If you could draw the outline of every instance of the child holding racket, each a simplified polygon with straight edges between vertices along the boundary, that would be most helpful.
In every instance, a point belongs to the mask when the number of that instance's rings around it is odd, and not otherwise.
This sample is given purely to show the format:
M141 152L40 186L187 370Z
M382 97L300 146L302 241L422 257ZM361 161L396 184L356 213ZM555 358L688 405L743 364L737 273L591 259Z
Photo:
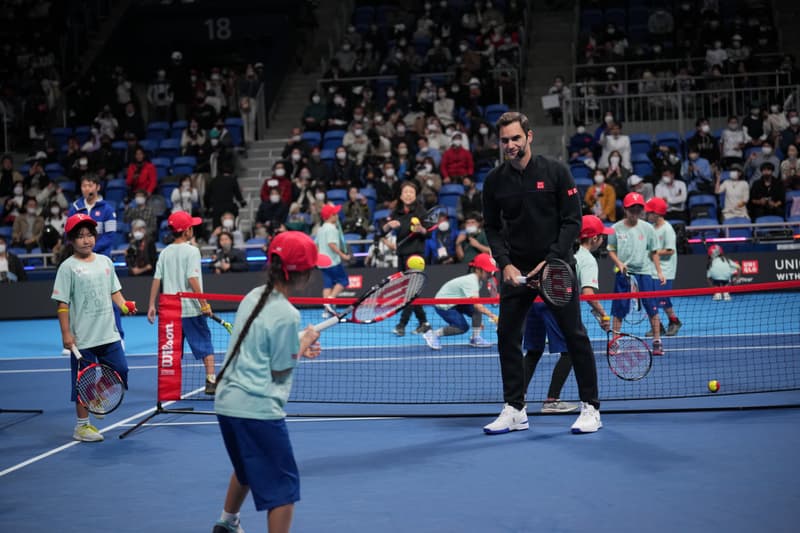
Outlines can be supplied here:
M708 255L707 278L711 286L723 287L731 285L732 279L739 274L740 266L736 263L724 256L724 251L722 247L718 245L711 245L708 250ZM720 300L731 301L730 293L726 292L715 292L712 299L716 301Z
M292 371L300 356L312 358L320 354L319 333L311 325L301 330L299 312L287 299L306 285L314 268L330 266L330 258L319 253L313 240L302 232L288 231L279 234L270 243L267 254L269 259L266 284L251 290L240 303L235 320L235 325L225 362L218 376L215 409L226 448L234 470L230 480L221 517L214 526L213 533L231 533L244 531L239 524L241 506L250 491L258 511L267 510L268 531L289 531L295 502L299 500L299 475L287 429L284 410L292 385Z
M433 307L437 313L448 325L436 330L430 329L422 334L429 348L436 350L441 349L440 337L444 336L461 335L470 329L464 316L471 317L473 334L470 340L470 346L477 347L484 347L492 345L480 336L481 324L481 315L485 315L496 323L498 317L482 304L444 304ZM480 253L469 264L469 273L446 282L435 295L436 298L478 298L481 285L485 283L498 269L495 262L488 253Z
M676 276L677 267L676 234L670 223L664 218L668 209L666 201L659 197L654 197L647 201L645 208L647 218L654 228L657 242L657 253L666 281L660 289L668 290L672 289L673 282ZM670 297L656 299L657 308L663 308L668 317L669 323L664 336L675 336L683 324L675 313ZM645 336L652 336L654 330L650 330Z
M639 218L645 206L644 198L639 193L629 193L623 198L624 218L613 225L614 233L609 236L608 245L609 257L615 265L616 275L614 293L630 292L630 282L628 276L634 276L640 291L645 292L655 290L655 277L663 286L666 280L662 271L658 254L658 245L653 227L647 222ZM653 355L663 355L660 327L656 304L651 299L642 299L642 304L649 319L653 330ZM621 331L622 320L630 312L630 299L620 299L612 301L613 331ZM651 274L653 267L656 274L654 278Z
M323 284L322 298L336 298L349 283L348 276L341 262L350 260L352 256L346 252L346 244L339 223L339 213L342 207L341 205L325 204L321 209L321 216L323 223L319 229L316 238L319 253L330 258L331 262L329 267L322 268ZM336 314L335 308L330 304L324 304L324 317Z
M193 227L203 222L201 218L192 216L186 211L176 211L169 216L168 224L175 239L159 255L151 288L147 318L150 323L154 324L156 313L156 300L163 285L163 294L175 294L179 292L203 293L200 250L191 243L194 236ZM212 314L211 305L204 299L182 299L182 328L183 334L197 360L203 360L206 373L204 394L213 395L215 391L215 371L214 350L211 338L211 333L205 317Z
M116 370L127 389L128 367L120 335L115 323L112 302L125 314L136 311L135 303L125 300L121 292L121 286L109 256L93 253L97 238L97 222L88 215L81 213L69 217L65 225L68 247L72 248L72 255L62 262L58 269L51 297L58 303L57 313L61 332L63 348L69 350L75 345L86 360L94 362L100 361ZM89 421L87 408L78 401L75 385L78 371L78 362L74 355L70 359L72 385L71 398L76 407L77 422L73 432L73 439L84 442L98 442L104 440L103 436Z

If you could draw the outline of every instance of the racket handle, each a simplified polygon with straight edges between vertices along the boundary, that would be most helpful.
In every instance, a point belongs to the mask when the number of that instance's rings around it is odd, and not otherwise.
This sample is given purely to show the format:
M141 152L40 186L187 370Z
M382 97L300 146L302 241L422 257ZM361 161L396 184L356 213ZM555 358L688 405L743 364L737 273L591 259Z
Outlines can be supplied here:
M78 349L76 345L73 344L71 347L71 350L72 354L77 358L75 359L81 360L82 358L82 356Z
M525 276L523 276L519 275L521 276L516 276L516 280L518 284L524 285L528 283L528 278Z
M313 326L314 330L319 332L339 323L341 319L338 315L335 315Z

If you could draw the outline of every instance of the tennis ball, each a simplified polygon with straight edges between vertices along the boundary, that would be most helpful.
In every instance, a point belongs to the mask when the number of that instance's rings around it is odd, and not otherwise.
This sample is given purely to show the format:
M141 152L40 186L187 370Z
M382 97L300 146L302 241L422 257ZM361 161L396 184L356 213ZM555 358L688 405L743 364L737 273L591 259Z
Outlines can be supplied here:
M412 226L416 226L420 224L420 222L419 218L415 217L412 217L410 221L410 222Z
M425 262L424 258L419 255L412 255L407 259L406 266L408 269L421 271L425 269Z
M720 388L720 383L716 380L710 380L708 383L708 388L710 392L714 393L718 392Z

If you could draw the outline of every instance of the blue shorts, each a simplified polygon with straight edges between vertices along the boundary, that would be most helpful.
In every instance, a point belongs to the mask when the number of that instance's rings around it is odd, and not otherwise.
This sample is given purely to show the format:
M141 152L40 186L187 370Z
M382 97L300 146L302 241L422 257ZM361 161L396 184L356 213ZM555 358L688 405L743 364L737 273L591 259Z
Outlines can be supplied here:
M612 301L611 314L614 318L622 319L630 312L630 299L622 299L616 299ZM640 292L647 292L657 290L657 285L658 281L648 275L638 274L631 274L635 277ZM616 274L614 292L619 293L630 292L630 283L627 277L620 272ZM642 298L641 303L643 308L649 317L655 316L658 313L657 302L653 299Z
M568 351L565 339L552 314L544 302L535 302L531 307L526 318L523 347L527 351L544 351L545 341L545 336L549 341L549 353L560 353Z
M469 304L460 304L443 311L438 306L434 308L437 314L450 326L460 329L462 333L468 331L470 327L465 318L466 315L471 318L474 312L474 306Z
M300 500L299 474L292 450L285 419L271 420L260 420L217 415L225 446L239 483L250 487L257 511L268 511Z
M80 349L80 353L86 361L93 362L99 362L107 365L117 371L126 389L128 388L128 367L126 357L120 340L109 344ZM75 386L78 370L78 363L73 354L70 358L71 376L71 401L77 401L77 392Z
M349 284L349 279L342 265L338 264L327 268L320 269L323 277L323 288L328 289L332 288L337 284L347 287Z
M663 297L656 299L656 307L658 308L668 309L673 307L670 297ZM673 280L666 280L665 285L659 285L658 279L653 278L654 285L658 288L654 290L671 290L673 285Z
M214 354L214 350L211 338L211 332L207 322L207 318L204 314L199 316L182 318L183 335L190 347L196 360L201 360L208 356Z

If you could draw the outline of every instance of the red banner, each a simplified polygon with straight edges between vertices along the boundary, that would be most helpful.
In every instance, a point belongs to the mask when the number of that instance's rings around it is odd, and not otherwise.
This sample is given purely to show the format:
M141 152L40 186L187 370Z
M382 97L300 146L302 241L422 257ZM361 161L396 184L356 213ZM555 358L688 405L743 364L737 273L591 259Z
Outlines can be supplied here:
M158 331L158 401L180 400L182 379L181 368L183 342L181 314L182 316L182 305L180 296L162 294L159 298Z

